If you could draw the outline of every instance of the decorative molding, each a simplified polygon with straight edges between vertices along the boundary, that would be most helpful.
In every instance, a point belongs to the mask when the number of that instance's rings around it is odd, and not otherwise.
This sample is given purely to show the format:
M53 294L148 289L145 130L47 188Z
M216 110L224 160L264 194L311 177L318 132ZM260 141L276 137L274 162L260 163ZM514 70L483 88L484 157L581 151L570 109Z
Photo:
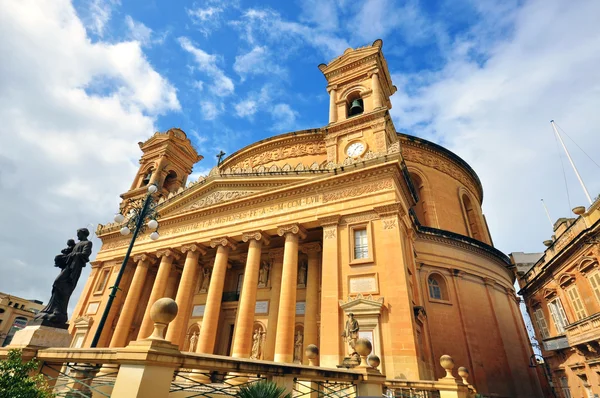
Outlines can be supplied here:
M381 217L387 217L399 215L401 217L407 215L403 208L401 203L397 202L392 204L381 206L377 206L372 209Z
M355 297L348 296L347 301L339 300L339 304L346 314L351 312L356 313L381 313L384 303L384 297L382 296L376 299L370 294L365 297L359 293Z
M243 242L247 242L252 239L263 243L265 246L270 244L270 240L268 236L261 231L256 231L252 232L243 233L242 238Z
M143 254L138 254L133 257L134 261L137 263L144 262L148 262L155 259L155 256L151 255L147 253L141 253Z
M383 222L383 229L387 230L394 229L397 227L396 220L397 219L393 218L391 219L384 219Z
M321 252L322 250L320 243L316 242L311 242L309 243L301 244L299 248L302 253L308 254L312 254Z
M282 142L276 141L278 145L272 148L268 144L266 147L261 146L253 150L246 154L241 154L241 158L237 162L227 166L232 170L237 169L247 170L272 162L309 155L315 155L326 154L325 142L322 140L314 141L314 135L311 137L313 142L295 142L280 146ZM319 136L317 138L323 138Z
M339 224L341 216L339 215L330 215L332 216L328 216L319 218L318 219L319 222L322 227L329 226L336 226Z
M280 226L277 228L277 232L279 236L284 236L289 233L294 234L298 234L300 239L305 239L307 235L306 231L301 225L294 223L295 224L291 224Z
M221 237L219 238L215 238L211 239L210 244L211 248L215 248L218 246L228 247L232 249L233 250L235 250L237 246L236 242L232 240L228 237Z
M368 211L368 212L352 214L352 215L345 216L341 219L340 223L341 225L358 223L363 222L365 222L373 220L377 218L377 214L371 211Z
M355 197L364 195L380 191L393 189L394 185L392 179L387 179L375 182L361 185L357 187L353 187L345 188L323 194L323 203L326 203L342 199Z
M329 226L323 227L323 238L327 240L328 239L335 239L337 235L337 226L331 225L327 225Z
M168 257L172 257L174 261L180 259L181 256L172 250L170 249L162 249L164 250L159 250L156 252L156 256L157 258Z
M201 255L206 255L207 251L204 247L198 244L188 244L181 246L180 251L184 254L187 252L194 252L198 251Z
M177 210L175 214L184 213L193 210L236 199L250 195L259 191L254 191L246 190L244 191L220 191L212 192L205 196L195 201L191 204L182 208Z

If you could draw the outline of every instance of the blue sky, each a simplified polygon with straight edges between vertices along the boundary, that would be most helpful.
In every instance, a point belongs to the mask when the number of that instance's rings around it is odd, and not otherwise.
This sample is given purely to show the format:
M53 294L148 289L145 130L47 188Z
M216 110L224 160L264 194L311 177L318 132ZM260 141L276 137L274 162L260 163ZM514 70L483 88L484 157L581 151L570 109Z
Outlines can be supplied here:
M328 62L349 47L365 46L380 38L397 93L393 96L391 114L397 130L429 139L454 151L476 169L485 190L483 207L496 247L505 252L543 250L542 242L553 234L539 199L544 198L553 219L572 215L570 208L587 203L571 169L566 167L567 197L560 159L567 165L554 140L549 122L552 118L600 164L595 148L600 147L600 67L600 1L537 0L511 1L473 0L439 1L348 0L177 2L107 0L75 1L0 0L0 117L2 121L0 153L0 207L10 210L0 212L0 231L1 273L0 291L47 300L50 293L47 282L56 276L51 260L77 228L108 222L118 207L119 195L129 188L141 155L137 143L150 137L154 131L177 127L184 129L205 159L196 166L192 179L211 170L221 149L230 154L257 140L290 131L326 125L328 118L326 82L316 65ZM593 197L600 193L599 168L569 140L564 138Z

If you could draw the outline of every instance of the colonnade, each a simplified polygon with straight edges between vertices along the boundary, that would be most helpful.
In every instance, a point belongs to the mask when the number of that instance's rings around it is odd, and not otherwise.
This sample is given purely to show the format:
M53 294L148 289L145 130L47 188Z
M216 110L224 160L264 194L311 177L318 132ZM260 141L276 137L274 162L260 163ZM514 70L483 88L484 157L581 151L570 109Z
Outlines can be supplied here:
M274 314L269 314L268 333L271 341L275 333L273 359L278 362L291 363L294 359L294 336L296 321L296 305L298 282L298 252L304 252L308 258L307 266L303 348L310 344L318 344L318 320L319 268L321 244L317 242L301 243L306 237L306 230L297 223L278 227L277 234L284 238L284 248L275 250L283 259L272 259L281 265L280 280L272 282L281 286L271 292L279 297L272 297ZM135 315L139 309L143 288L147 282L148 270L153 261L159 261L158 269L137 337L142 340L152 333L152 323L149 316L149 311L154 302L165 295L167 284L174 262L185 256L183 268L175 299L179 308L179 313L167 330L166 339L175 344L182 344L192 310L192 302L200 269L199 258L207 254L207 247L199 243L185 245L177 249L160 250L153 255L141 254L134 257L136 264L132 280L128 291L110 343L110 347L121 347L126 345ZM252 353L252 342L262 249L270 244L270 237L261 230L242 234L242 242L248 242L248 251L246 256L243 284L237 310L231 355L240 358L249 358ZM223 293L230 253L236 249L238 243L227 236L210 240L209 244L212 249L216 249L200 331L195 352L213 354L217 340Z

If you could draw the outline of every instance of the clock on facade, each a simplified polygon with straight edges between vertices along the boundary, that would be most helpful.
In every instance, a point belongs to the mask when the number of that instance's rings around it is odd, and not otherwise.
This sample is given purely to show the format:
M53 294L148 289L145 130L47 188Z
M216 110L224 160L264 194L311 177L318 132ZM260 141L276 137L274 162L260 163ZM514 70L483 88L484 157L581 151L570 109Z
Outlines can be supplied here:
M346 154L351 157L357 157L361 155L365 152L366 146L364 143L360 142L354 142L348 146L346 150Z

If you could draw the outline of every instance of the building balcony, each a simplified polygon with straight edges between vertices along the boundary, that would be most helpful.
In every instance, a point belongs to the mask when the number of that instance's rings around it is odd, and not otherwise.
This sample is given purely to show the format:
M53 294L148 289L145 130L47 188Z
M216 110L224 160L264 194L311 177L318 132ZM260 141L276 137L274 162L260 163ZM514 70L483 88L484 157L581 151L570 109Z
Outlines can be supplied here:
M565 329L567 338L569 345L573 347L580 344L585 344L594 341L600 340L600 312L587 317L569 325Z
M562 335L554 337L542 340L543 346L544 351L555 351L564 349L570 347L569 341L565 335Z

